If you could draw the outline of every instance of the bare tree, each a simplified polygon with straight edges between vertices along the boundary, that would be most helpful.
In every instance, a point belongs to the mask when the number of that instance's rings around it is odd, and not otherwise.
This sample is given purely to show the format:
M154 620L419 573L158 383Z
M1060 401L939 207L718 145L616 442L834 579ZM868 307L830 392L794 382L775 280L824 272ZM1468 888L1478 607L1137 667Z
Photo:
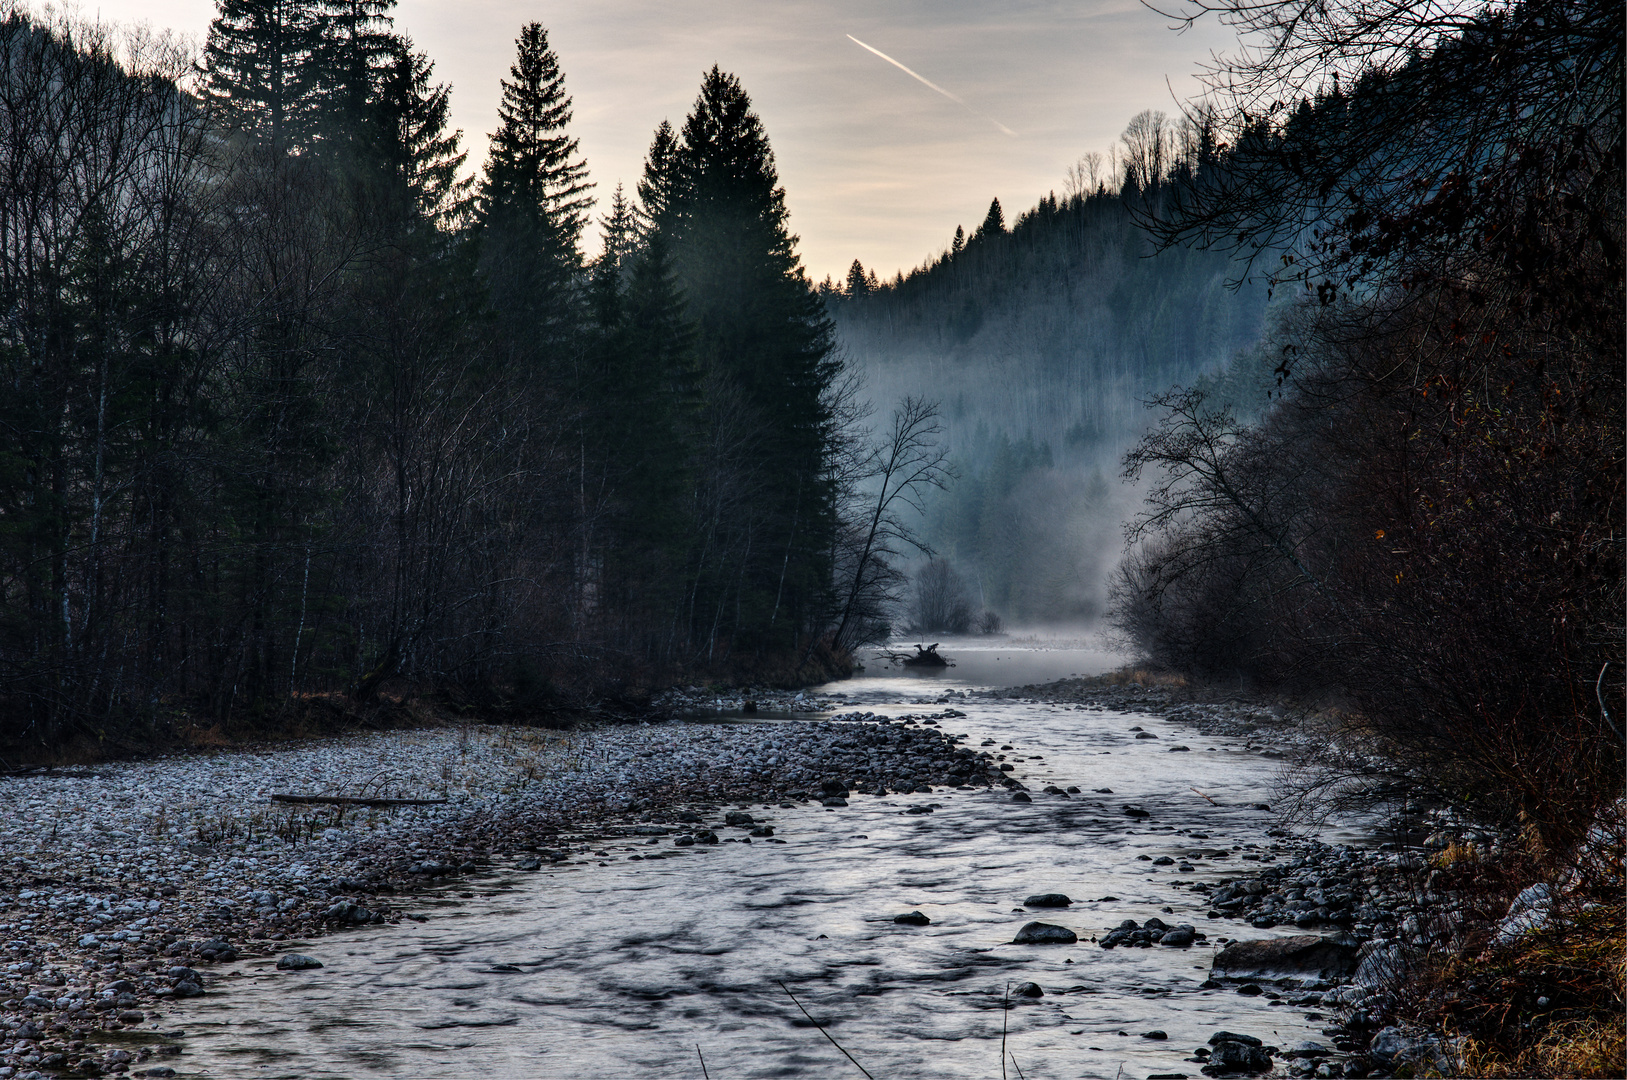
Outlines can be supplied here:
M894 410L888 430L869 449L860 472L864 489L872 492L867 512L852 535L853 546L843 571L845 595L832 639L841 648L858 643L854 633L863 622L861 615L879 610L895 598L901 579L893 563L909 548L930 555L929 547L908 523L904 512L924 513L923 499L929 490L942 489L953 476L946 451L940 443L941 428L937 404L907 396Z

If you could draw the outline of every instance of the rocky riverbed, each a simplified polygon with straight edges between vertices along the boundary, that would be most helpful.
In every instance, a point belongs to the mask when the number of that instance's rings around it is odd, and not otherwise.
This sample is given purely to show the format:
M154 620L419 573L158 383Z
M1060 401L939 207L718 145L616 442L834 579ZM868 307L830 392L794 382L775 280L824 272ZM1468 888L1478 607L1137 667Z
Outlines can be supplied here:
M774 842L761 812L788 800L840 800L851 791L926 792L936 785L990 784L1003 778L990 758L936 729L941 713L880 724L819 722L751 726L670 722L569 733L479 726L372 734L281 749L200 754L0 779L7 814L0 823L6 882L0 886L0 1078L50 1073L171 1075L159 1057L128 1036L161 1030L171 1002L204 993L216 965L281 951L281 942L345 926L398 921L423 889L457 889L466 878L506 866L522 870L596 861L612 842L667 843L659 857L676 857L697 844ZM446 800L428 805L315 807L271 803L272 794Z
M678 690L660 704L673 713L759 710L788 714L838 710L832 719L763 724L659 723L568 733L485 727L384 733L278 749L222 752L0 780L11 813L0 825L8 875L0 890L0 943L7 950L0 997L0 1078L114 1072L167 1076L171 1003L215 987L222 964L288 952L286 943L372 923L419 919L425 899L448 892L468 897L493 873L681 858L729 845L774 844L776 815L812 803L839 810L852 797L995 789L1010 801L1104 799L1075 785L1032 789L1022 781L1040 760L989 738L974 744L953 730L979 702L1158 717L1157 733L1132 725L1126 737L1175 752L1178 734L1241 737L1259 757L1290 752L1299 727L1291 710L1257 703L1199 701L1163 688L1071 680L1004 691L939 690L913 695L904 710L850 707L846 695ZM1134 920L1078 931L1103 950L1219 946L1206 988L1301 1011L1325 1036L1284 1046L1223 1029L1186 1059L1212 1076L1278 1067L1293 1076L1379 1076L1401 1067L1435 1066L1448 1047L1386 1025L1384 989L1441 925L1445 899L1426 891L1417 852L1318 844L1278 830L1272 845L1204 846L1141 859L1168 872L1193 905L1186 921ZM271 804L272 793L447 800L427 805L318 807ZM1238 875L1182 880L1178 875L1236 857ZM1291 945L1250 952L1262 930ZM901 810L930 816L938 802Z

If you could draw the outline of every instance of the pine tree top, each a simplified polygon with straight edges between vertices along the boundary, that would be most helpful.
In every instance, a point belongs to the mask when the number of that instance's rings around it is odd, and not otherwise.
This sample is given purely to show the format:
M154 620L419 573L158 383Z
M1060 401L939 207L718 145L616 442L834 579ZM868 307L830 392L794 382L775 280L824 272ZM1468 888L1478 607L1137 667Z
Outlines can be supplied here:
M498 129L492 136L481 192L482 210L488 220L514 213L535 217L555 238L561 249L575 251L592 205L586 164L579 155L579 140L564 133L572 117L572 100L565 90L563 73L540 22L527 23L517 41L517 55L508 79L503 80Z

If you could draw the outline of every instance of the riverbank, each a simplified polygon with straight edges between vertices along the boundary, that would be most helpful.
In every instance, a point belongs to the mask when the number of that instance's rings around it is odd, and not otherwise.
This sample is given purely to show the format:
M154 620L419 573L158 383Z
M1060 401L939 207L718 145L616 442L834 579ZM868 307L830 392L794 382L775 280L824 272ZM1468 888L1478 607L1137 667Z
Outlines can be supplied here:
M0 895L0 936L6 964L0 984L0 1077L66 1072L93 1075L168 1068L129 1038L163 1029L169 1003L205 992L216 964L284 952L286 943L357 924L399 922L437 890L473 890L490 873L594 862L611 845L660 845L649 857L680 857L707 844L772 842L772 816L783 801L838 798L849 790L928 791L934 785L995 783L1001 774L984 759L926 723L736 725L672 722L565 731L482 726L362 734L281 748L192 754L0 780L9 813L0 824L0 844L8 863ZM275 804L272 794L443 801L392 806Z
M1354 972L1324 998L1341 1022L1325 1031L1347 1057L1289 1063L1289 1076L1620 1076L1627 1062L1619 1016L1627 1005L1627 913L1621 900L1627 812L1621 801L1585 830L1586 838L1575 852L1534 851L1523 836L1493 830L1394 789L1383 829L1398 839L1364 851L1308 843L1295 863L1228 882L1212 893L1211 918L1234 918L1262 930L1291 924L1353 948ZM1191 685L1178 676L1126 668L1109 674L994 690L988 696L1065 707L1139 713L1203 734L1247 738L1251 752L1282 759L1287 770L1323 756L1343 720L1312 704L1211 685ZM1347 744L1343 765L1376 773L1384 761Z

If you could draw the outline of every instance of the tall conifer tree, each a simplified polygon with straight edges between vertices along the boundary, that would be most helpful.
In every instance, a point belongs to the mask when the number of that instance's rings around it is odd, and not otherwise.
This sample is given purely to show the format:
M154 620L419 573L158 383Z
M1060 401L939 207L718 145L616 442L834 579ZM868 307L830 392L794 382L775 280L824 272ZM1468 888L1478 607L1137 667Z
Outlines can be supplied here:
M314 0L220 0L219 13L211 24L203 59L203 96L230 129L242 131L281 152L307 147L315 125L319 91L316 58L320 42L318 12Z
M493 135L481 190L482 211L487 220L511 224L517 219L528 219L537 226L557 257L574 259L591 202L586 163L580 157L578 140L565 133L573 113L556 53L548 46L547 32L539 22L527 23L517 41L517 58L510 70L511 80L502 80L503 97L499 106L500 127Z
M570 337L579 318L581 254L578 246L591 202L585 162L579 156L578 141L566 132L572 113L563 75L544 28L534 21L522 29L509 79L503 80L498 129L493 135L478 194L477 209L483 240L483 259L496 306L507 322L534 345L558 344Z
M830 542L834 528L833 494L828 475L832 419L825 395L837 371L830 328L823 306L800 266L768 137L738 79L715 68L705 75L699 95L668 160L662 132L657 133L644 185L666 201L656 215L659 235L672 245L677 280L696 331L696 358L716 404L728 399L732 424L749 424L749 467L760 480L740 499L746 508L729 523L737 533L729 580L716 580L709 642L722 632L725 609L737 644L764 651L801 647L801 632L815 624L828 597Z
M395 39L389 65L382 73L379 108L389 140L386 163L402 205L403 218L446 228L454 226L466 216L472 200L473 177L458 177L468 154L460 148L461 130L447 131L451 87L444 83L431 83L434 65L423 52L414 52L410 38Z

